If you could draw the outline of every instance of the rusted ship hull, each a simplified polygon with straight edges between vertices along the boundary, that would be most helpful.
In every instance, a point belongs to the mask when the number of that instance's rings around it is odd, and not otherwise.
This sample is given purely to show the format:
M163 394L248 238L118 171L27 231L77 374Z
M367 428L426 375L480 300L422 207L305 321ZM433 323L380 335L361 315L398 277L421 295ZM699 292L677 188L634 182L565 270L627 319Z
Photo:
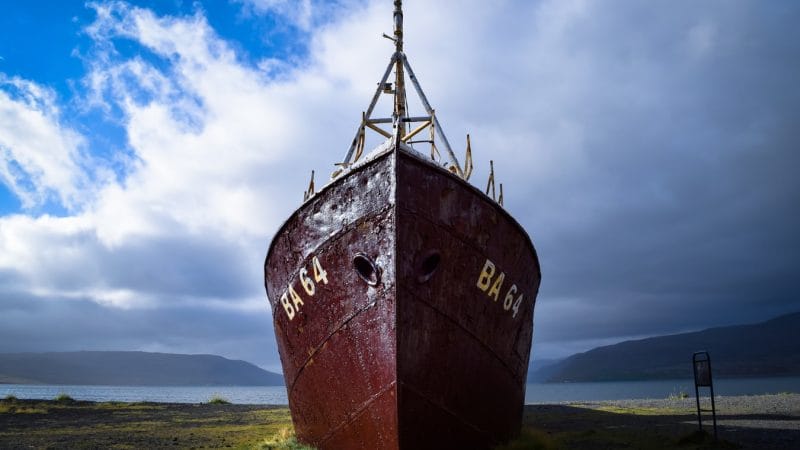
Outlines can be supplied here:
M297 438L322 449L485 448L514 436L520 428L532 334L533 308L540 281L539 261L528 235L500 206L469 184L412 152L391 149L351 170L313 197L292 215L273 240L265 263L265 279Z

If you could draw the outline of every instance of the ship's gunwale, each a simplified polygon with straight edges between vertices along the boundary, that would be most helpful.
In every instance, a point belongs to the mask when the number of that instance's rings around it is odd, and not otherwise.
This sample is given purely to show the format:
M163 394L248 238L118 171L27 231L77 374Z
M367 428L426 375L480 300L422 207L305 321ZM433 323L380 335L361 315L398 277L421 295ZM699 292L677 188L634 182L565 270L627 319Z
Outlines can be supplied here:
M369 167L398 152L411 157L449 177L453 180L479 194L479 198L485 201L501 214L520 231L533 255L536 262L537 274L541 280L541 271L538 254L529 235L523 226L507 211L482 191L457 175L451 172L429 160L414 150L398 149L393 144L390 148L368 160L354 167L349 171L329 183L299 206L282 224L278 229L271 240L264 264L265 271L273 252L277 237L283 233L288 225L310 205L317 198L347 179L360 173ZM269 298L274 310L273 298L265 279L265 287ZM335 238L338 232L333 236L329 237L325 242Z

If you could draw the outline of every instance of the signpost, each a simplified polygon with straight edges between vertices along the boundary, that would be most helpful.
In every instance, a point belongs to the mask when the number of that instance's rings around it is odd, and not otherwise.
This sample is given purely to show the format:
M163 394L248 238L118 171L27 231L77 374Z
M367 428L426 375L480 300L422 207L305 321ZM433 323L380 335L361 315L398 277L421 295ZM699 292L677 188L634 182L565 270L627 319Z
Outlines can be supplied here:
M696 399L697 404L698 424L700 431L702 431L702 411L700 407L699 387L708 387L710 390L711 404L711 409L713 421L714 437L716 441L717 437L717 430L715 405L710 356L707 351L694 352L692 360L693 365Z

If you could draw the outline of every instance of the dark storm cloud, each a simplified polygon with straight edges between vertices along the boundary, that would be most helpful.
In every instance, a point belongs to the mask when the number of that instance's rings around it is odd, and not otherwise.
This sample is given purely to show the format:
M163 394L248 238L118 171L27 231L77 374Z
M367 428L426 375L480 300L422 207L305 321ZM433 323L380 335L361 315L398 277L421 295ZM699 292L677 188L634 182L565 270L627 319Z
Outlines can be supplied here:
M273 370L278 370L276 348L266 301L262 311L242 311L216 307L205 307L197 305L128 310L105 307L89 300L57 298L47 300L19 292L3 292L3 312L0 316L0 352L102 350L136 350L212 354L219 354L231 358L247 360Z
M168 235L152 237L135 237L113 247L103 246L93 230L83 230L52 240L50 247L26 264L33 265L41 278L35 282L39 286L55 292L82 292L110 290L125 290L137 293L143 297L154 295L163 298L186 299L221 298L235 299L251 295L259 285L260 259L244 258L240 247L213 236L177 235ZM25 284L24 276L9 271L4 275L0 274L0 282L5 276L5 285L14 284L18 286ZM29 267L19 267L24 274L26 268L32 272Z
M547 343L669 333L712 326L763 320L778 314L800 310L800 291L794 281L800 249L799 178L800 94L794 85L800 73L800 34L794 24L800 19L796 5L776 2L765 5L746 3L701 4L699 9L634 5L628 10L597 8L571 38L571 47L592 55L584 67L594 73L593 91L587 91L580 106L565 112L581 126L585 161L578 171L555 179L552 185L531 184L526 199L543 199L539 206L512 205L529 211L522 219L537 239L544 275L537 319L537 339Z
M109 266L106 270L110 284L143 292L156 293L163 295L182 295L204 297L220 297L231 298L240 297L252 293L254 284L251 275L258 270L247 266L238 249L223 241L208 241L204 238L177 238L143 241L126 244L112 252L105 253L102 258Z

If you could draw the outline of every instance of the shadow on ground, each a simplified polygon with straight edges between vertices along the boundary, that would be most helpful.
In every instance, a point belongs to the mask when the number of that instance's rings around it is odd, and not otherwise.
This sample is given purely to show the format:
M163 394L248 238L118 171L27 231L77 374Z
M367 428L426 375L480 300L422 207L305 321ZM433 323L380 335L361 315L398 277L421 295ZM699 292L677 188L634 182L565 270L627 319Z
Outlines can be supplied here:
M718 441L713 440L713 428L710 414L705 414L703 419L704 431L699 433L696 414L683 411L634 410L621 408L610 411L565 405L526 405L523 422L523 446L510 445L503 448L567 448L588 449L611 448L680 448L684 449L705 448L725 448L770 449L799 448L800 442L800 416L760 414L717 414Z

